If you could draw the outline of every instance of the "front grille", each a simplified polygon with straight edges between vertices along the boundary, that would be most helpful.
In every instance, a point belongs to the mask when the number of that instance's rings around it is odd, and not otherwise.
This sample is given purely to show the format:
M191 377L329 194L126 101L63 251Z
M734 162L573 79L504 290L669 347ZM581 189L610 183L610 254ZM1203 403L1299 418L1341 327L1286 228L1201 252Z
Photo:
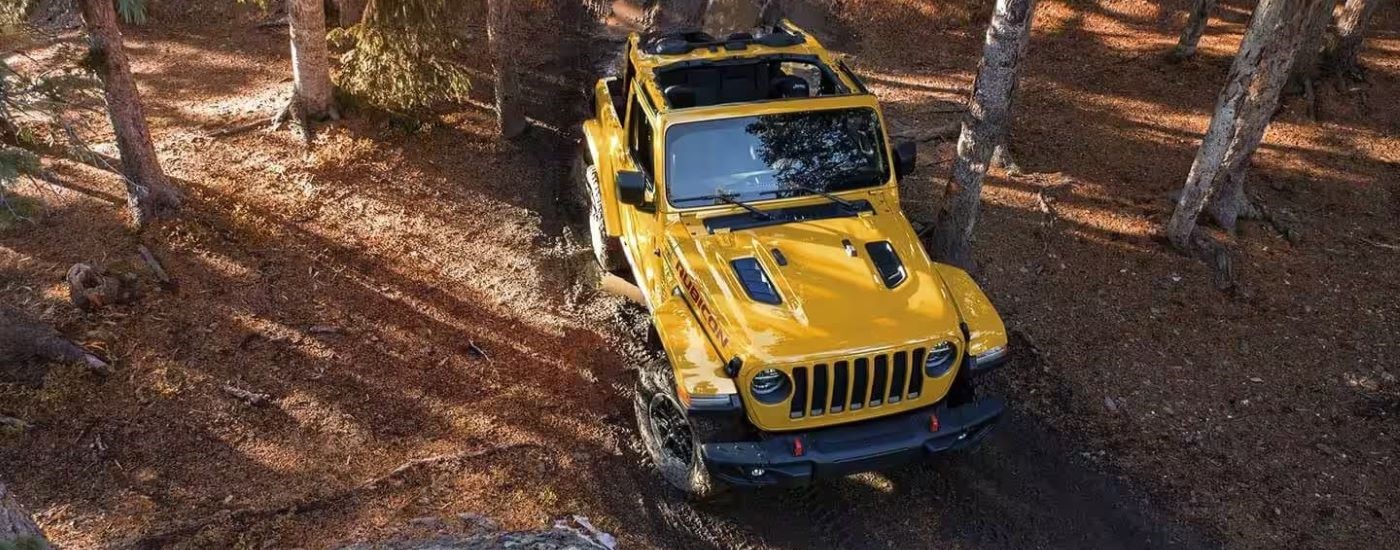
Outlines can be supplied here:
M921 347L910 350L902 350L807 366L793 367L791 371L794 391L790 404L790 418L795 419L845 413L915 400L921 396L925 378L922 367L927 351Z

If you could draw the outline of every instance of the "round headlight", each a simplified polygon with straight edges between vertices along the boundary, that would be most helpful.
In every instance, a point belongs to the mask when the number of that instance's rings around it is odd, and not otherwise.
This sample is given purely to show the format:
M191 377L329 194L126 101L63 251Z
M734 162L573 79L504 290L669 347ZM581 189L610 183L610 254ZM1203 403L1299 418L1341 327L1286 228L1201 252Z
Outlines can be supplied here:
M755 398L764 403L777 403L787 398L791 390L791 384L788 376L779 370L770 368L762 371L755 375L751 383L751 391Z
M929 349L926 361L924 366L927 376L932 377L939 377L947 373L953 367L956 357L955 348L950 342L942 342Z

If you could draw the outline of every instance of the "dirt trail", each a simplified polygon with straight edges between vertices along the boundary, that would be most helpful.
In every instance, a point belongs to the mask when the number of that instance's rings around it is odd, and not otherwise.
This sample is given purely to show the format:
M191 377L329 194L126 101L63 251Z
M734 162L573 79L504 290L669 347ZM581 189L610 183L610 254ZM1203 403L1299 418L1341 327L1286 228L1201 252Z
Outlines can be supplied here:
M1017 404L1000 431L978 450L921 467L845 479L804 490L736 494L727 501L694 507L663 488L643 458L631 426L629 365L643 357L644 312L595 290L567 187L586 87L609 62L620 36L568 2L526 3L533 24L520 55L536 127L518 144L500 145L491 135L490 113L477 106L414 119L362 109L326 131L309 153L289 134L252 133L213 140L207 132L269 113L286 99L286 42L280 32L253 30L264 17L251 7L169 0L152 16L162 23L128 31L133 61L166 168L190 197L184 214L143 241L122 229L119 184L107 173L68 162L53 163L66 188L28 192L50 205L39 224L0 232L0 297L119 359L119 374L103 381L75 369L58 369L41 389L0 386L0 414L23 417L37 428L0 441L0 473L64 547L323 547L383 535L412 518L472 511L500 519L506 529L531 529L568 513L585 514L629 548L1109 548L1315 545L1304 527L1280 523L1254 487L1289 495L1289 484L1310 487L1319 497L1294 502L1327 541L1384 538L1395 489L1375 448L1390 443L1382 407L1361 418L1356 390L1338 386L1335 374L1265 369L1299 356L1349 360L1362 386L1377 375L1357 339L1393 344L1394 306L1359 290L1385 269L1385 255L1354 239L1292 249L1271 235L1245 235L1249 277L1280 297L1295 283L1320 298L1307 314L1355 329L1343 336L1309 328L1307 347L1273 337L1302 308L1278 298L1197 305L1187 285L1209 286L1205 270L1161 250L1142 229L1165 215L1164 193L1189 161L1189 135L1199 127L1239 22L1233 14L1203 46L1205 61L1179 70L1122 61L1170 43L1172 24L1148 2L1105 8L1048 2L1024 96L1023 165L1053 174L989 182L982 277L1010 322L1042 348L1017 356L999 390ZM801 2L800 22L848 53L902 127L933 126L964 95L976 63L979 8L953 2L894 11L848 0ZM1284 123L1261 168L1271 200L1297 206L1313 231L1328 231L1320 212L1400 205L1383 185L1393 142L1376 136L1395 123L1393 108L1358 117L1335 100L1335 131L1364 138L1320 137L1306 126ZM81 317L65 306L58 282L71 262L124 260L141 241L154 246L181 286L107 313ZM906 182L906 209L925 217L951 145L930 143L919 175ZM476 456L363 491L352 490L410 460L461 452ZM1397 90L1393 38L1371 58L1378 92ZM1346 230L1383 243L1396 236L1381 217L1364 216ZM267 392L275 403L255 409L227 397L224 384ZM1316 423L1336 434L1322 446L1277 427ZM1353 268L1324 282L1306 276L1335 259ZM1168 108L1148 102L1167 86L1183 90ZM1339 463L1368 475L1311 477ZM1254 467L1258 447L1286 465ZM1036 197L1051 201L1059 218L1036 209ZM1084 90L1075 78L1087 73L1102 84ZM1103 396L1115 396L1122 411L1104 412ZM1310 173L1325 183L1294 183ZM1394 9L1378 17L1392 29ZM1308 452L1332 449L1325 462Z

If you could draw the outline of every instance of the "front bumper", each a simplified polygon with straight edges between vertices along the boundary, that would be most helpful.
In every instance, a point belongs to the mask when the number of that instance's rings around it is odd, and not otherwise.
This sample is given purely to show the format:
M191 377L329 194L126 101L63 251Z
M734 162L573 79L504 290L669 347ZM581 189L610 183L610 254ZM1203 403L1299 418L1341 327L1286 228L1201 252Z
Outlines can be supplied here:
M800 485L818 478L837 477L859 472L889 468L924 458L935 453L958 450L974 445L988 433L1005 410L1005 403L1001 398L985 397L974 403L957 407L940 404L898 415L863 422L808 431L776 434L761 441L710 443L702 444L701 456L714 477L732 485L741 486ZM938 417L938 431L932 431L932 416ZM801 442L801 456L795 452L797 439Z

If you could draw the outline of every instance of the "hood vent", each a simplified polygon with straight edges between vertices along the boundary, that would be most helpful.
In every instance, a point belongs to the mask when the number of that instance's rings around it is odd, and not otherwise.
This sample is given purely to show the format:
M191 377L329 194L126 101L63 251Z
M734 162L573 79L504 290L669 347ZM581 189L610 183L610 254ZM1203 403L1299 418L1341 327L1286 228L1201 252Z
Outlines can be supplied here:
M866 243L865 247L870 258L886 287L892 289L898 286L906 280L908 275L905 268L890 242L886 241Z
M782 301L770 278L763 269L760 263L754 258L741 258L731 262L737 276L749 297L758 302L775 305L780 304Z

